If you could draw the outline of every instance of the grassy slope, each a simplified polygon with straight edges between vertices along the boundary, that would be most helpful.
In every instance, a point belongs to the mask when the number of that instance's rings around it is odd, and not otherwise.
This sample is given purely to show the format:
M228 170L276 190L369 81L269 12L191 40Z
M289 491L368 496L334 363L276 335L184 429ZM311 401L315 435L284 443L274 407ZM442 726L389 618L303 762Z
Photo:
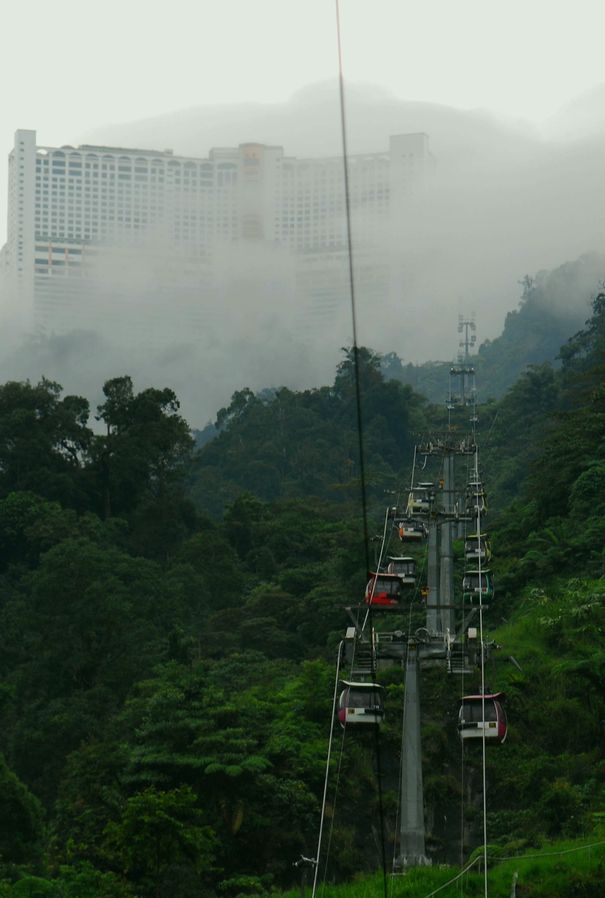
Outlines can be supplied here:
M605 882L605 838L595 837L591 839L556 841L517 856L499 859L496 853L490 853L488 864L488 889L490 898L510 898L514 881L519 898L603 898ZM478 858L472 869L460 875L459 869L443 866L431 868L416 868L403 875L389 876L387 880L387 898L427 898L437 893L442 898L481 898L484 894L484 878ZM378 898L384 894L383 874L379 873L348 884L336 885L320 883L317 890L318 898ZM281 898L301 898L299 889L282 894Z

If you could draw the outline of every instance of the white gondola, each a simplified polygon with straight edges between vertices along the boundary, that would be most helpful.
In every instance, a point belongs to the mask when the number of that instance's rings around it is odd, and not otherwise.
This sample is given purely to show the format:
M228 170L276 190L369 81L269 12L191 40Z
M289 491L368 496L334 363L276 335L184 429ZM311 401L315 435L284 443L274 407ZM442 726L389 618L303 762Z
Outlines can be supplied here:
M470 602L479 604L480 598L483 603L493 598L494 594L494 585L492 575L490 569L484 569L480 572L477 570L469 570L464 573L462 586L464 600Z
M464 547L465 559L471 562L478 562L479 560L483 563L489 562L492 556L490 540L486 534L481 534L479 537L475 534L466 535Z
M414 586L416 582L416 562L414 558L407 556L389 556L388 559L387 573L398 575L402 584L405 585Z
M430 510L431 504L434 499L434 486L432 482L420 482L410 490L408 498L407 511L409 515L420 514L427 514Z
M376 726L381 724L384 717L384 708L383 687L373 682L353 682L343 681L344 690L340 694L338 710L338 718L342 728L350 726Z
M494 744L500 744L505 741L507 733L507 720L502 704L505 699L505 693L500 692L492 694L464 696L460 705L458 727L460 737L463 741L472 740L485 739Z

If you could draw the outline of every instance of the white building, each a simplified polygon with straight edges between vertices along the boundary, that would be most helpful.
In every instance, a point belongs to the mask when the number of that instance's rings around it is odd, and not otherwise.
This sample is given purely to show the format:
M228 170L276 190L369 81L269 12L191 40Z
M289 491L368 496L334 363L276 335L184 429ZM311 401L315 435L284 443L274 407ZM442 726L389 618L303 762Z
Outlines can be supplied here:
M285 157L282 148L251 143L211 150L207 159L176 156L170 150L156 151L85 145L56 147L37 146L35 131L19 130L9 160L8 235L0 260L10 312L25 328L60 334L76 329L123 331L131 326L160 335L161 340L196 338L224 313L224 299L235 289L261 295L268 285L300 312L301 321L327 323L348 300L347 252L342 158L300 159ZM433 168L426 134L391 136L388 152L351 157L349 168L358 289L382 295L391 288L392 260L384 238L397 227L411 187Z

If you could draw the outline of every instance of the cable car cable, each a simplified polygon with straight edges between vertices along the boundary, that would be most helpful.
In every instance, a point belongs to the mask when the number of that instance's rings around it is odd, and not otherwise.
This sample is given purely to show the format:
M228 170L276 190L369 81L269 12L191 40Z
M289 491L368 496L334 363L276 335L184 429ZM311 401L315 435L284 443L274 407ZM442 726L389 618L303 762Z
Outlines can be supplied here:
M334 689L331 722L325 773L319 832L318 839L315 862L315 866L312 891L312 898L315 898L316 892L324 824L328 785L335 716L338 693L338 688L340 676L340 662L343 643L341 641L338 648L338 653Z
M477 553L479 589L479 640L481 656L480 661L481 678L482 736L482 801L483 823L484 896L487 898L488 894L487 863L487 797L486 764L485 693L485 655L483 625L483 581L481 551ZM480 546L481 519L481 502L477 500L476 511L476 533L478 542ZM475 445L475 462L474 469L475 483L479 478L478 450Z
M460 746L461 792L460 815L460 866L464 867L464 843L465 821L465 764L464 739L460 739ZM464 683L465 673L464 666L467 661L463 661L461 679L461 703L462 705L465 693L465 687ZM465 619L464 598L462 604L462 635L465 631Z
M460 867L464 868L465 824L465 790L466 786L465 753L465 748L464 739L460 739L461 796L460 807ZM463 666L461 677L460 699L462 706L465 693L465 671ZM466 471L465 473L466 483L470 482L471 478L471 457L466 458ZM464 508L464 547L469 533L468 521L466 515L466 508ZM461 605L462 607L462 621L461 632L465 637L465 605L463 596ZM466 548L463 554L465 554L464 565L466 569ZM463 888L463 881L460 879L461 891Z
M336 779L334 787L334 797L332 803L331 818L325 854L322 882L322 896L327 876L329 859L330 859L334 827L336 818L336 810L339 792L340 782L344 752L344 748L346 733L346 724L343 728L340 743L340 749L336 774Z
M348 274L353 342L354 375L360 473L360 487L365 543L366 567L369 571L369 542L368 533L365 462L361 391L361 384L357 330L357 320L351 220L351 208L348 163L348 154L342 53L339 0L335 0L338 59L341 138L343 153L344 190L348 264Z
M360 466L360 482L366 564L366 570L369 570L369 547L367 511L366 483L360 372L354 273L351 219L351 207L348 162L348 155L342 48L341 35L340 6L339 0L335 0L336 25L338 57L339 89L341 136L343 153L343 162L346 228L348 257L348 269L353 339L353 348L358 439ZM387 874L384 832L384 817L382 795L382 783L380 749L378 727L376 727L376 751L382 857L384 898L387 898ZM374 654L372 651L372 669L375 670ZM372 619L370 615L369 622L372 627Z

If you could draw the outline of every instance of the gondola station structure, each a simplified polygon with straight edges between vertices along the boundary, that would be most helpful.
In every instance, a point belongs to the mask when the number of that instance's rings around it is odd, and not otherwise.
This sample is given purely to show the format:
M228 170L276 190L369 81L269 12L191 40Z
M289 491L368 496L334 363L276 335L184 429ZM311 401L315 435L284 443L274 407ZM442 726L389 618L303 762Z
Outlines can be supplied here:
M443 432L433 434L418 442L414 451L411 481L403 501L386 509L384 532L375 570L369 572L365 592L358 604L347 608L351 622L339 647L334 716L336 725L354 732L377 731L384 720L384 691L377 680L377 672L390 665L402 665L405 675L397 845L394 857L394 872L430 863L426 850L422 757L420 685L424 666L439 667L448 675L462 675L479 689L461 696L457 726L450 735L470 751L480 745L501 745L508 736L503 693L489 691L484 682L485 662L496 645L483 637L483 614L494 596L494 577L489 567L493 554L485 524L488 509L486 490L481 476L476 431L477 419L475 373L469 361L468 328L475 323L461 319L459 329L466 329L465 352L451 368L446 402L447 424ZM460 581L454 583L454 539L463 538L464 573ZM423 616L423 626L412 629L411 622ZM401 546L401 554L390 548L393 540ZM436 471L432 480L427 479L427 471ZM394 620L400 629L388 629ZM320 836L318 859L322 849ZM420 469L423 479L415 476Z

